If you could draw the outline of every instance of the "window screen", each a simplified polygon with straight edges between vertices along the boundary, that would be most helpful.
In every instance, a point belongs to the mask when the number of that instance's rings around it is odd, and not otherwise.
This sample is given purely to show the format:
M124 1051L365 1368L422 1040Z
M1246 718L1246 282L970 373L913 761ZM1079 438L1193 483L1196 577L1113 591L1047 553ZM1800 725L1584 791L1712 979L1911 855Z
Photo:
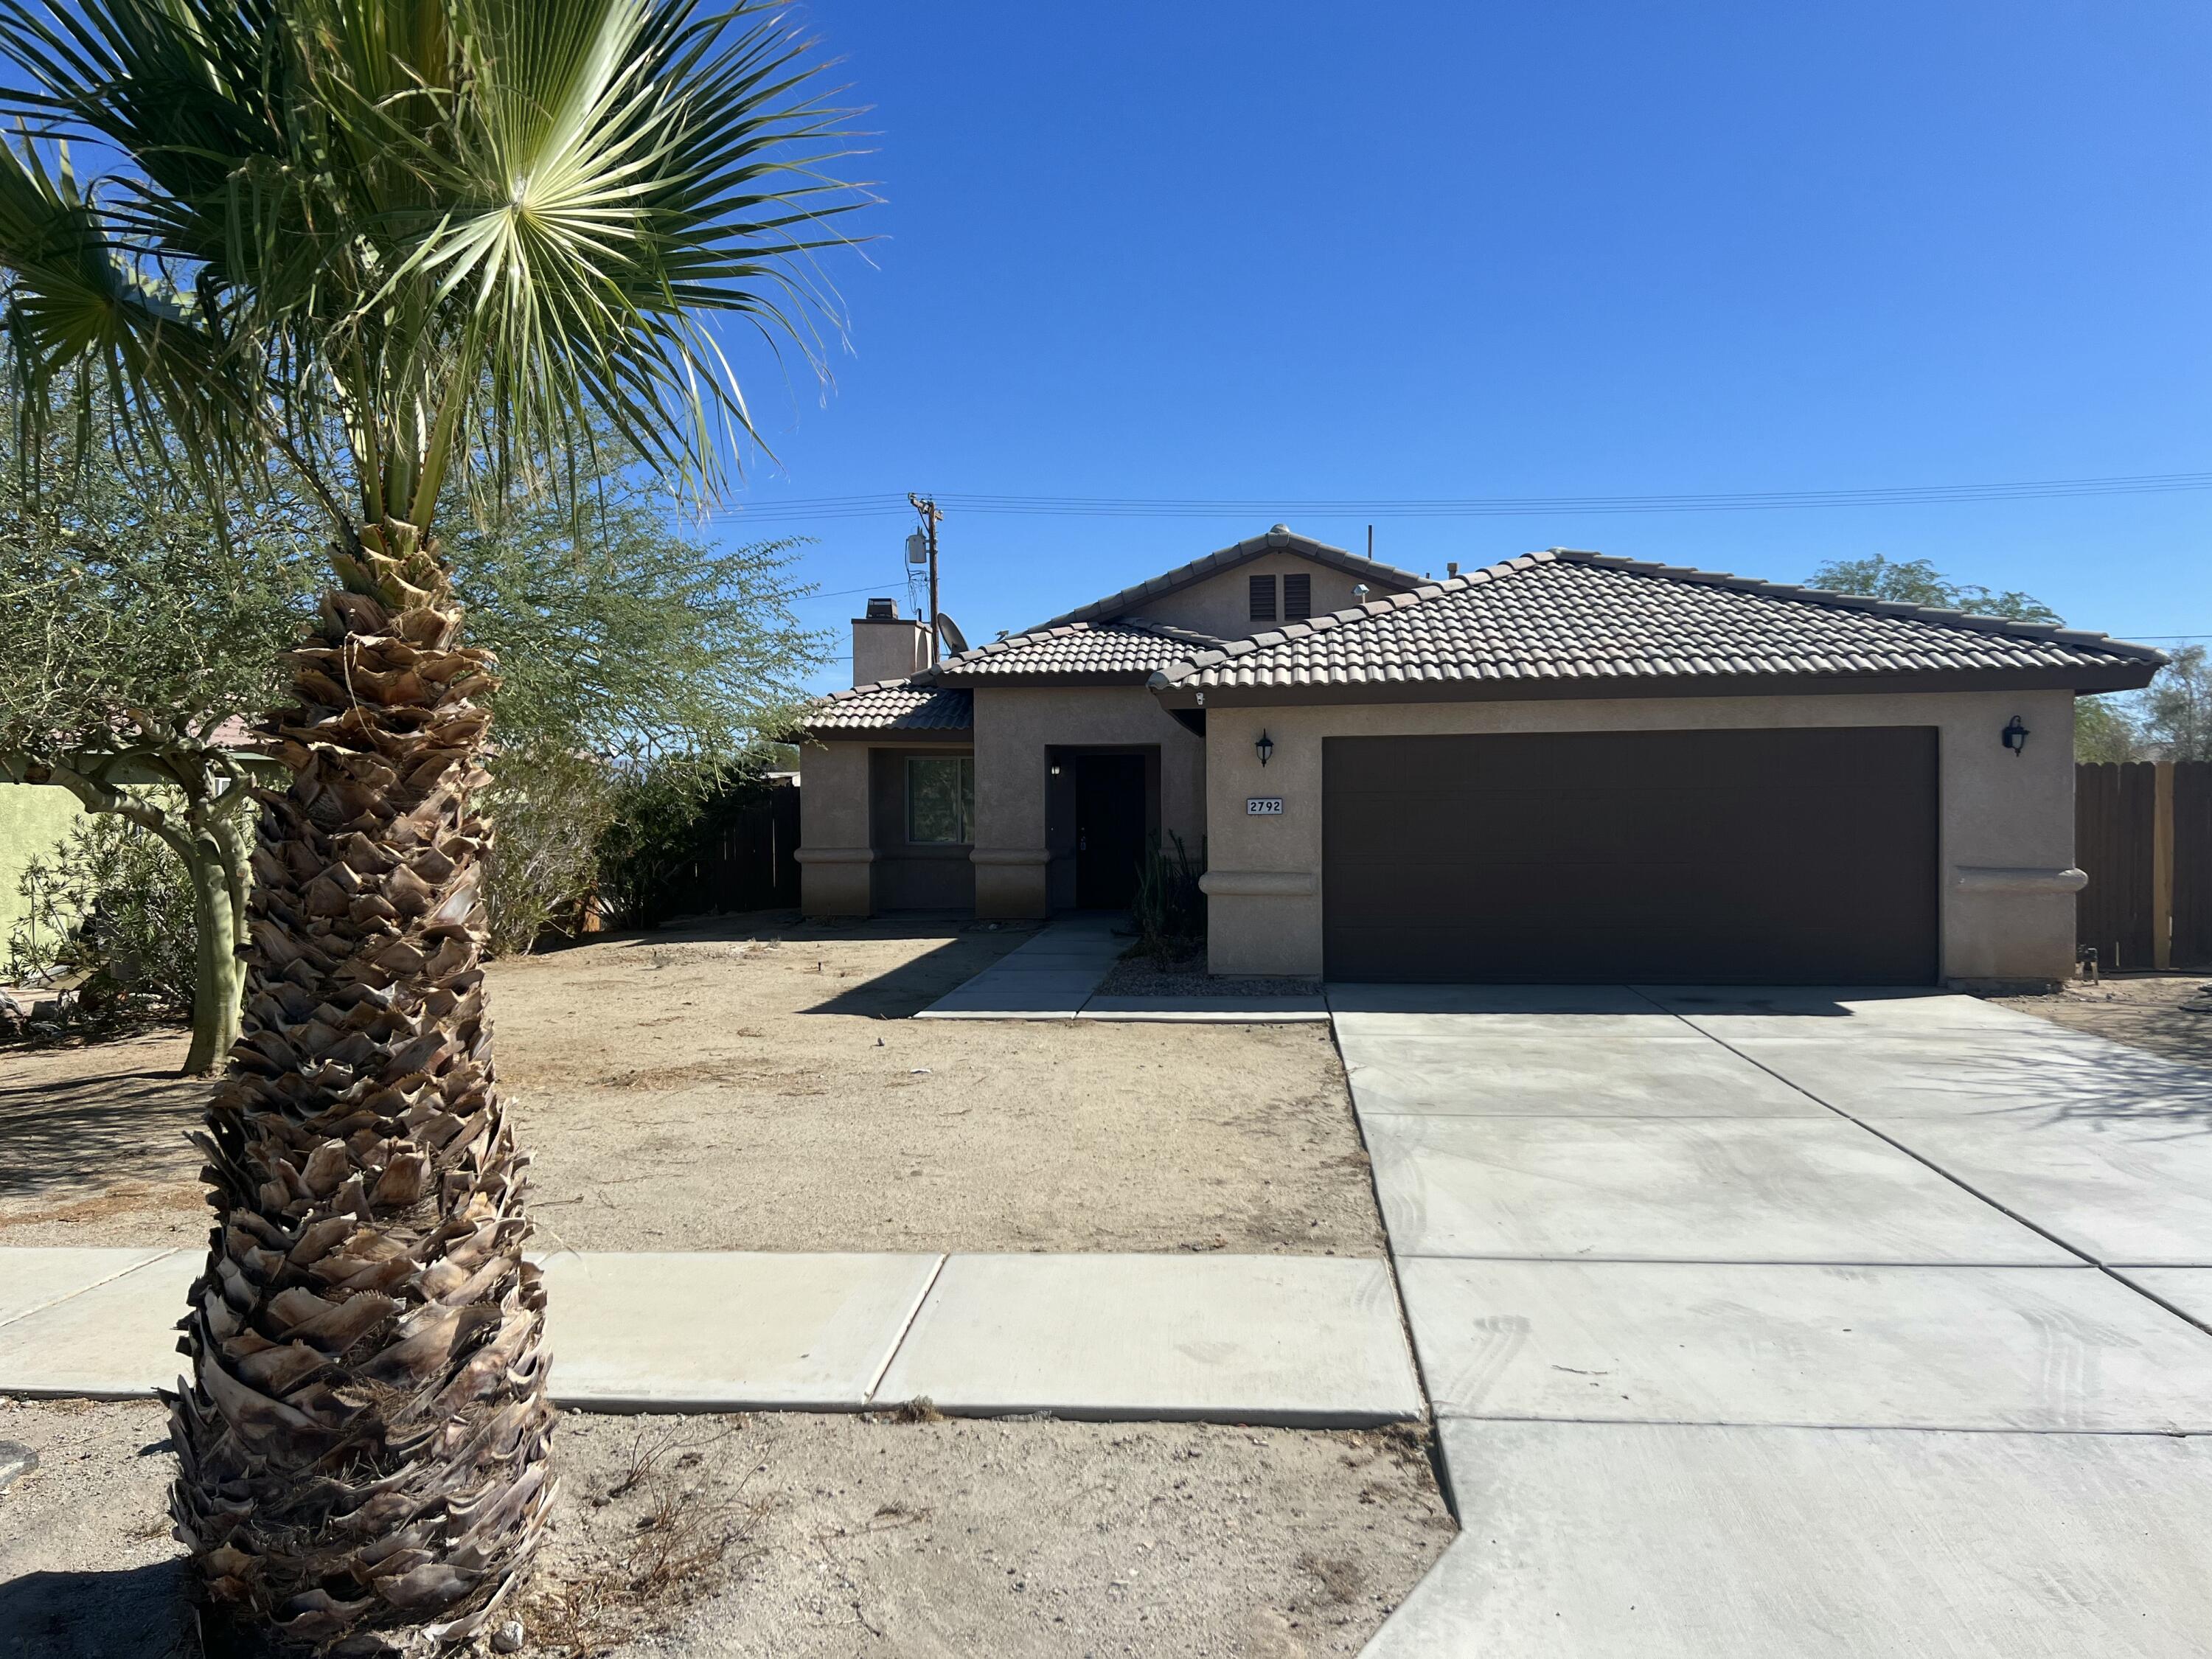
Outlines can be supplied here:
M1276 577L1270 575L1253 575L1249 580L1250 619L1254 621L1274 621L1277 616L1276 591Z
M907 761L906 789L907 839L910 844L972 845L974 820L974 761L967 757L909 757Z
M1308 573L1286 574L1282 580L1283 617L1285 620L1304 620L1312 616L1311 577Z

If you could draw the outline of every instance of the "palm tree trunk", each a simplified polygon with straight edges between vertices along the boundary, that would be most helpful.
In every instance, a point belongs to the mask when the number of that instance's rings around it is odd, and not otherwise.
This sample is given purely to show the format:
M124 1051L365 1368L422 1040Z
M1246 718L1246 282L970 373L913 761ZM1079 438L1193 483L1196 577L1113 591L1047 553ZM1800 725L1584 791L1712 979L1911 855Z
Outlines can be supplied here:
M458 645L461 619L434 553L409 525L368 527L358 552L335 557L344 586L324 599L320 631L295 655L295 707L273 716L270 738L295 776L283 793L266 793L253 870L244 1029L200 1138L216 1216L207 1265L182 1328L194 1377L170 1402L180 1468L171 1508L212 1610L289 1645L327 1655L423 1655L477 1634L529 1565L551 1497L542 1287L522 1256L525 1176L496 1091L481 965L487 828L472 807L488 714L474 700L491 685L486 653Z

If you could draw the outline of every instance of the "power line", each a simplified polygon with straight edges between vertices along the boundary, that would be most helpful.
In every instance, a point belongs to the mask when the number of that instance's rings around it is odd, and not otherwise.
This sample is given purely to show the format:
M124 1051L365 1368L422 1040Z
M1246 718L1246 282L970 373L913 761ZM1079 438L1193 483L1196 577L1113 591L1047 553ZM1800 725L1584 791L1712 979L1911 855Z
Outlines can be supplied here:
M805 593L794 596L793 602L802 603L811 600L847 597L855 594L878 592L886 585L882 581L848 589Z
M933 498L941 508L969 514L1103 518L1460 518L1795 510L1850 507L1911 506L2154 494L2212 489L2212 471L1872 489L1640 495L1508 496L1422 499L1146 498L941 494ZM905 495L890 493L768 501L723 511L723 517L829 520L898 516L912 511Z

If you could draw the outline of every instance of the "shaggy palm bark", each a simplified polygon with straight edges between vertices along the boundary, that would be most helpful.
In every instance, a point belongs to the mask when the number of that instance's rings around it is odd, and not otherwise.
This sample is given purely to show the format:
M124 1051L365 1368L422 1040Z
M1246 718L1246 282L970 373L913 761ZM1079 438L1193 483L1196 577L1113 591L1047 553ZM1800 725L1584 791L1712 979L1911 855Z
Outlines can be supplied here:
M551 1498L543 1290L523 1259L525 1173L496 1091L481 968L487 828L472 808L488 714L473 699L491 685L487 653L458 645L460 617L434 554L409 526L368 528L358 553L337 557L343 588L325 598L320 630L294 658L296 708L278 711L269 737L295 776L285 793L267 794L254 874L245 1025L200 1138L217 1222L179 1346L193 1359L193 1381L170 1401L179 1465L172 1510L212 1607L299 1649L334 1656L426 1654L477 1634L529 1564Z

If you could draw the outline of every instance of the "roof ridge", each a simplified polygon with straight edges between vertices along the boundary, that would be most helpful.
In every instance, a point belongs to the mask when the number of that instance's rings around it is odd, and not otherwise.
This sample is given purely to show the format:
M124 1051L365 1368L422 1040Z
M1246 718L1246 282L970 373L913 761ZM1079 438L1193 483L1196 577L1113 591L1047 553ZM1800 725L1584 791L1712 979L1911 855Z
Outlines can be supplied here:
M1258 536L1248 538L1046 621L1039 628L1119 617L1139 600L1172 592L1267 552L1288 550L1332 563L1352 574L1368 575L1413 587L1427 580L1423 576L1304 536L1279 525Z

